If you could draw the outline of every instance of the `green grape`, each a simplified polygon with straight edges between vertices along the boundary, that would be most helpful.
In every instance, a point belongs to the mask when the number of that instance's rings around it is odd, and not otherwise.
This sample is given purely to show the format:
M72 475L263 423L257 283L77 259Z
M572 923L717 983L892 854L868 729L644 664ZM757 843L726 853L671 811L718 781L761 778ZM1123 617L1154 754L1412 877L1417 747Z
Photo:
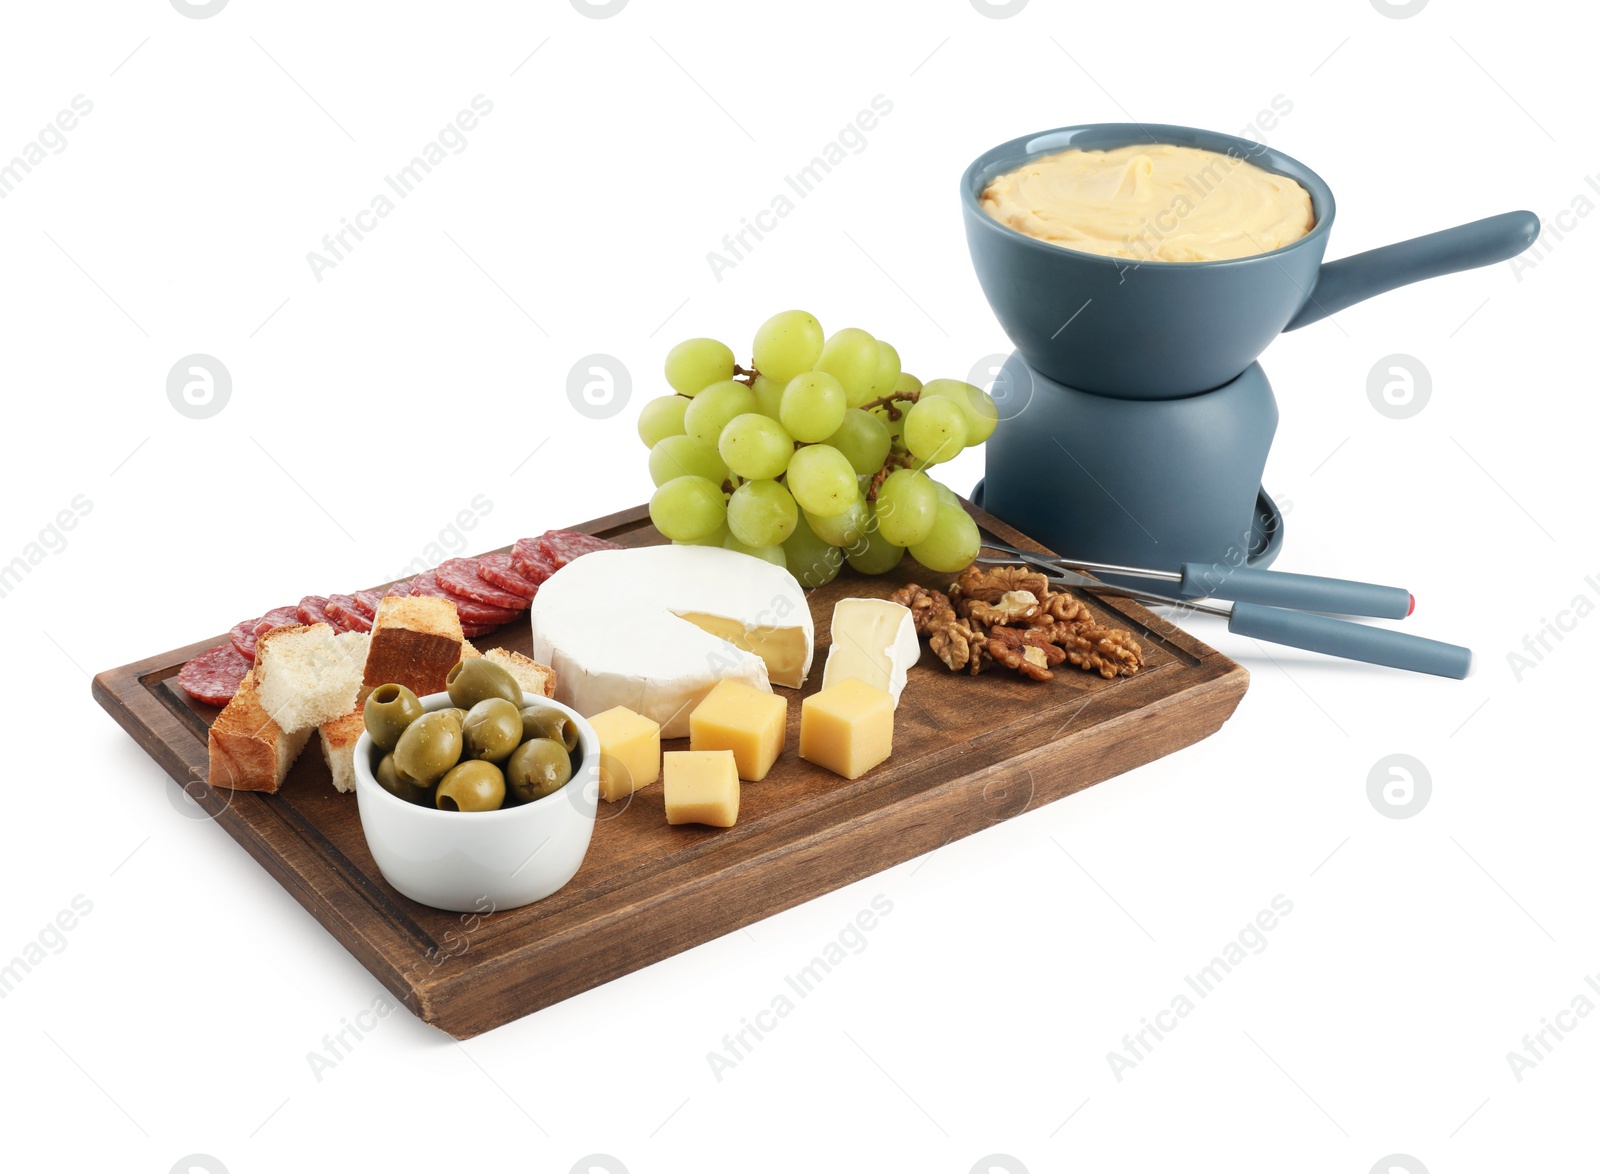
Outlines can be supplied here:
M757 402L757 411L775 420L779 420L781 398L787 384L763 375L757 375L751 386Z
M820 371L807 371L796 376L787 384L780 401L780 420L795 440L807 443L824 441L840 428L847 412L845 392L838 380L828 373Z
M895 568L902 559L904 548L888 541L883 535L880 527L871 526L859 541L845 550L846 557L852 567L859 572L868 575L882 575Z
M926 466L953 459L967 444L967 428L963 408L957 403L941 396L930 396L918 400L905 415L902 435L908 452Z
M900 469L893 472L885 479L878 492L874 515L884 539L898 546L911 546L926 540L934 527L940 502L932 479L924 473L907 469Z
M828 338L814 368L832 374L841 384L846 395L847 407L858 407L872 397L872 387L878 371L879 355L877 342L868 332L855 328L844 328Z
M669 539L688 541L707 537L723 525L727 518L725 500L719 485L703 477L695 476L681 476L666 482L657 489L651 499L649 509L651 520L660 532Z
M781 567L786 567L785 547L779 544L764 546L752 546L739 541L730 533L721 544L723 548L755 557Z
M814 316L802 310L789 310L773 315L757 329L753 345L753 363L760 372L781 383L786 383L798 375L813 368L823 351L824 337L820 324Z
M652 448L661 440L667 437L684 434L684 415L692 400L678 395L653 398L643 406L637 424L638 435L647 447Z
M901 371L893 386L893 392L902 393L920 391L923 386L922 382L915 376L907 372Z
M809 513L821 517L833 517L846 510L859 495L855 472L850 463L838 450L826 445L814 444L796 450L790 462L786 478L789 489L796 502Z
M699 443L687 436L667 436L652 448L649 459L649 470L652 481L658 487L677 477L689 475L706 478L720 486L728 478L729 470L716 449Z
M747 385L730 379L711 384L694 398L685 414L685 432L699 443L716 448L724 427L737 415L756 412L757 407L754 394Z
M938 506L934 525L928 537L921 542L910 546L910 552L916 561L931 570L942 573L956 573L962 571L977 557L981 544L980 532L975 522L960 506L941 502Z
M948 504L960 508L961 504L959 496L946 485L935 480L934 484L936 493L941 503Z
M873 413L856 409L850 409L845 412L841 426L823 442L839 450L850 463L858 475L875 474L882 466L892 446L892 437L883 419Z
M831 517L819 517L808 512L804 518L818 537L836 546L849 547L859 542L866 532L871 521L871 510L868 503L859 495L844 511Z
M706 537L690 540L674 539L672 544L679 545L713 546L720 547L729 536L729 531L725 522L719 528Z
M793 440L780 423L762 414L751 412L735 416L723 429L718 441L717 452L733 473L746 480L770 480L783 474L794 452Z
M876 398L888 394L895 389L901 375L899 354L893 346L881 340L877 340L878 358L869 398Z
M772 480L749 481L735 490L727 505L727 523L733 537L750 546L757 547L780 544L791 535L798 522L798 509L794 498L784 485Z
M817 535L806 516L802 514L794 531L781 547L788 571L805 587L811 589L825 585L836 576L844 561L843 553L834 545Z
M726 345L712 339L698 338L680 342L668 352L664 366L666 381L677 393L692 397L716 382L731 379L735 371L734 353Z
M962 408L967 430L967 447L982 444L993 435L998 419L998 408L993 398L979 387L962 381L949 379L936 379L929 382L922 387L922 397L935 396L950 399Z

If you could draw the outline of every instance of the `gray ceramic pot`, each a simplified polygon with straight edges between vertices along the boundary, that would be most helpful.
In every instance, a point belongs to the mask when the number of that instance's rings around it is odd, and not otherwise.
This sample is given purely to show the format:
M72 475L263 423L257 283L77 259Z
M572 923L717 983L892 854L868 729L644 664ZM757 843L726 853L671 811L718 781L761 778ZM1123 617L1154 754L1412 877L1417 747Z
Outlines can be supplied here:
M1025 136L991 149L969 165L960 189L970 253L985 295L1007 335L1036 371L1073 388L1130 399L1170 398L1219 387L1239 376L1283 329L1297 329L1371 296L1423 279L1505 260L1528 248L1539 232L1538 218L1530 211L1511 212L1328 263L1321 262L1335 216L1334 194L1316 173L1282 152L1236 136L1172 125L1090 124ZM1195 147L1237 157L1297 181L1310 193L1316 226L1303 238L1272 252L1232 260L1201 262L1136 261L1078 252L1031 238L996 221L981 209L978 198L990 180L1036 157L1072 148L1103 150L1153 141Z

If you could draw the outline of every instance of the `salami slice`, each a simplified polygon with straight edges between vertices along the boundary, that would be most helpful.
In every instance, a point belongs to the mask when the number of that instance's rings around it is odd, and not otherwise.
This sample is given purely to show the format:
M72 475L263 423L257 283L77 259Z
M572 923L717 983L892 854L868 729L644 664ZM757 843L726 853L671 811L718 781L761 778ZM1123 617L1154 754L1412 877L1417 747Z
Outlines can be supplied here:
M202 703L219 707L227 705L237 691L244 677L250 669L250 663L230 642L215 647L194 657L183 666L178 675L178 684L191 696Z
M303 598L296 609L298 618L301 623L308 624L324 623L332 625L326 610L327 601L326 597L311 595Z
M246 661L253 662L257 637L275 627L300 623L298 608L286 606L272 609L264 616L238 622L230 631L230 642L235 649Z
M521 610L496 608L455 596L443 588L432 570L413 579L411 594L417 596L430 596L448 599L455 604L460 619L464 627L493 629L511 621L523 614Z
M353 597L356 608L370 620L375 618L378 605L385 596L392 594L408 594L408 585L397 585L403 589L397 591L389 589L376 588L357 592Z
M540 584L559 568L552 558L541 549L537 538L522 538L515 543L511 555L513 565L518 572L534 584Z
M533 599L538 590L539 582L524 575L514 566L510 553L495 553L480 557L477 570L480 578L498 588L525 601L524 606Z
M255 641L255 629L261 617L254 617L239 622L230 629L229 637L231 646L248 662L253 662Z
M339 632L355 631L366 632L371 630L371 621L357 607L354 597L349 595L335 595L328 597L326 610L330 620Z
M436 569L435 574L439 585L448 593L459 598L504 610L520 611L529 607L529 599L496 587L480 576L480 559L458 559L447 560Z
M494 624L480 625L471 625L463 624L463 636L467 639L476 639L490 634L496 631L501 625Z
M552 530L547 532L538 539L538 544L558 569L582 555L600 550L620 549L619 544L589 534L573 531Z

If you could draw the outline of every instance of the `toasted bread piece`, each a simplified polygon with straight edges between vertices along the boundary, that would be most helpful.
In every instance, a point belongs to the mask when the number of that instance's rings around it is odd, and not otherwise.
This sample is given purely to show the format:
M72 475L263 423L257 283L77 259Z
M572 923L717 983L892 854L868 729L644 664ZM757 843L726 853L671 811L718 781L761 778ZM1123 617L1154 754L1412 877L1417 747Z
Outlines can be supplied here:
M516 679L526 695L553 698L555 693L555 675L554 670L533 660L523 654L495 647L484 654L485 659L502 666Z
M255 663L256 683L263 707L286 733L294 734L336 719L352 710L361 687L367 640L364 633L336 634L329 624L291 625L274 628L258 638Z
M368 688L389 682L405 686L421 697L444 690L447 672L462 658L463 634L454 602L436 597L390 597L381 600L372 628L362 681Z
M335 787L340 792L349 792L355 789L354 755L356 744L365 729L363 711L359 708L330 722L324 723L319 729L322 752Z
M353 792L355 785L354 756L356 743L364 731L364 705L367 694L375 687L363 684L360 689L355 707L349 712L321 725L319 729L322 752L336 789L341 792ZM461 645L461 659L481 657L481 653L464 639Z
M310 736L310 727L293 734L286 733L262 706L253 668L246 675L237 693L212 724L208 735L209 779L212 786L275 793Z

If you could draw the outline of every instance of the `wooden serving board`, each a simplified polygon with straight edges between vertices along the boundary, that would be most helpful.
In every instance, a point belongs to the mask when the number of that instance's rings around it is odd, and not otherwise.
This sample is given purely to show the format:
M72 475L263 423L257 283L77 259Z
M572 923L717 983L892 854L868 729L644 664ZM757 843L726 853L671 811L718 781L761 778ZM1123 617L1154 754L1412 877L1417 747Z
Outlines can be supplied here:
M102 673L93 682L94 696L121 726L403 1003L421 1018L458 1038L467 1038L1195 743L1219 729L1248 687L1248 671L1138 605L1116 597L1083 596L1102 620L1134 630L1146 649L1147 665L1137 676L1111 681L1063 665L1050 682L1033 682L994 667L977 677L951 673L924 648L897 710L894 756L853 783L796 758L800 698L819 688L834 601L852 595L886 596L911 579L942 588L952 578L925 571L907 558L895 573L868 579L846 567L834 582L812 593L817 658L805 690L776 690L790 699L787 750L765 781L744 785L738 826L727 830L666 825L660 784L637 793L629 804L603 804L583 868L569 885L541 903L480 916L435 911L401 896L381 878L363 838L354 795L335 793L314 737L277 795L213 790L207 783L206 729L218 711L190 700L174 679L187 658L226 639L219 636ZM628 547L664 542L641 507L579 527ZM475 644L530 652L530 631L525 618ZM975 507L968 507L988 536L1027 549L1044 549Z

